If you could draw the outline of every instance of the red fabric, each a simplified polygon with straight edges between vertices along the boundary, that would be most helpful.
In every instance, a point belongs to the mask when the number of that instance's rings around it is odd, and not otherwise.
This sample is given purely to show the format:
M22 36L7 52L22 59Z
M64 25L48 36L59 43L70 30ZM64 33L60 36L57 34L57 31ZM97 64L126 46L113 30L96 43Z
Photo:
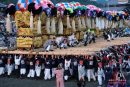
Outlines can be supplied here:
M56 77L56 81L57 87L64 87L64 83L63 76L64 76L63 71L64 73L63 69L59 69L61 70L55 70Z
M110 59L106 56L103 58L108 61Z

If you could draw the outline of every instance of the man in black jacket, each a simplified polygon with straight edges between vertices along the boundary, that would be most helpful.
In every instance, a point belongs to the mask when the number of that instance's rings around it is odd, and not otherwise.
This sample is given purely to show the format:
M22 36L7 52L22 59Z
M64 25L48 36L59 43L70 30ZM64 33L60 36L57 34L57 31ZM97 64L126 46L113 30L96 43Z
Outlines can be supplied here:
M47 56L49 55L46 55L45 64L44 77L45 80L49 79L50 81L51 77L51 67L52 69L51 59Z
M31 58L29 62L29 72L27 76L28 77L34 78L35 74L35 67L33 58Z
M37 55L36 54L35 61L35 67L36 77L39 78L40 78L42 67L41 61L41 57Z
M25 75L26 73L26 57L27 56L23 55L20 61L20 76L22 79Z
M87 69L87 75L89 83L92 77L95 82L96 80L94 73L94 63L93 56L88 56L88 59L87 66L88 64Z

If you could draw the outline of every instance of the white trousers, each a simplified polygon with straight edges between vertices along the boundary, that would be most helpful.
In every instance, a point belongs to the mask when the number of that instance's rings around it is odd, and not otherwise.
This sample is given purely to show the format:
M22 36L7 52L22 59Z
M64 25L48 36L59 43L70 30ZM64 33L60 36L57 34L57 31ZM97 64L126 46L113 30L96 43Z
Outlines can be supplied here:
M43 63L41 66L42 71L44 68L45 70L45 67Z
M4 74L4 67L0 67L0 75Z
M41 71L41 66L35 66L35 70L37 78L38 77L40 77Z
M51 79L50 70L51 69L47 69L45 68L44 74L44 78L45 80L50 79Z
M115 36L114 35L113 33L111 37L113 40Z
M67 44L62 43L60 47L62 48L66 48L67 46Z
M81 78L84 80L84 76L80 75L79 74L78 78L80 82Z
M87 72L88 81L92 80L90 79L93 78L94 82L96 80L93 69L88 69Z
M103 81L102 79L102 75L98 75L98 81L99 85L102 85Z
M34 69L30 69L28 74L27 77L34 77L35 76L35 72Z
M69 43L70 47L72 45L74 45L74 41L72 40L71 39Z
M67 81L69 77L70 76L65 75L64 77L64 81L65 79Z
M7 71L7 75L11 75L11 74L13 70L13 65L8 64L6 65Z
M25 68L21 68L20 71L20 75L25 75L26 73L26 69Z
M52 68L52 77L55 77L55 72L56 68Z
M51 45L48 45L46 49L46 51L50 51L51 47Z
M111 40L111 36L109 35L108 34L108 39L106 39L110 41Z
M18 65L15 65L15 69L18 69Z

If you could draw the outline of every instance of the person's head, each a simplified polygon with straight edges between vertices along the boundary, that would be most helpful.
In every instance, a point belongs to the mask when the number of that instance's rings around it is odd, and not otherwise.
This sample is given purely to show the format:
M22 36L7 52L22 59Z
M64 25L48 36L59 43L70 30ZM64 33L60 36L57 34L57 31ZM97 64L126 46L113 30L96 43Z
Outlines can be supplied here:
M62 64L59 64L57 68L58 70L62 69Z
M75 35L75 33L72 33L72 35Z
M33 63L34 62L30 61L30 65L33 65Z
M79 63L81 65L83 65L83 60L80 60Z

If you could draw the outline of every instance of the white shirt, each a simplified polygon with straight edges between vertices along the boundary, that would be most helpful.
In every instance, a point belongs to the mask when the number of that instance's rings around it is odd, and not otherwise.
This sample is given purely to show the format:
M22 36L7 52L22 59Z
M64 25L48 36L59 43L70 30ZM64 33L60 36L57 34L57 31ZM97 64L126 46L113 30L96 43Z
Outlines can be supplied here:
M15 54L15 65L20 65L20 61L22 56L16 56Z

